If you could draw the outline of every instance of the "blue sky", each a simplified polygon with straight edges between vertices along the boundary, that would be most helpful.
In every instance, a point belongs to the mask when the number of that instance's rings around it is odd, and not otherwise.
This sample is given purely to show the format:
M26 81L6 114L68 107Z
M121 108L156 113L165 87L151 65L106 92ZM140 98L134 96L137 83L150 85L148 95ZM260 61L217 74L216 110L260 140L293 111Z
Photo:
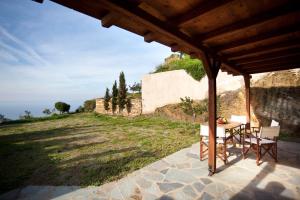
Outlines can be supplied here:
M62 101L69 102L73 110L85 100L102 96L106 87L111 87L114 80L118 78L120 71L124 71L128 84L141 80L142 76L151 71L172 53L169 48L154 42L149 44L144 42L142 37L113 26L108 29L101 27L100 21L67 8L46 0L43 4L36 3L30 0L0 0L0 84L0 113L13 117L18 112L22 114L23 110L10 112L10 108L29 109L41 109L45 107L51 107L55 101Z

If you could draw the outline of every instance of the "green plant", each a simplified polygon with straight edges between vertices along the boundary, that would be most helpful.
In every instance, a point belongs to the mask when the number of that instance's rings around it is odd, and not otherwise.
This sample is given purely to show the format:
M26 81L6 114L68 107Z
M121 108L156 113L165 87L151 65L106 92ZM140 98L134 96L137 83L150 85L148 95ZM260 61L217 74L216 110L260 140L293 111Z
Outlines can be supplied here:
M96 106L96 100L94 99L90 99L92 100L86 100L84 103L84 111L89 112L93 112Z
M127 98L126 103L126 109L129 115L130 111L131 113L132 105L131 98Z
M130 90L134 93L136 92L137 93L141 93L141 84L140 83L136 83L136 82L131 86L129 86Z
M30 119L34 117L32 116L30 111L26 110L24 112L25 114L20 116L19 118L22 119Z
M125 76L123 72L121 72L119 76L119 85L118 96L118 100L119 112L122 112L125 107L126 103L127 89L126 83Z
M85 112L84 111L84 107L80 106L74 111L77 113Z
M4 122L5 120L5 116L1 114L0 115L0 123Z
M193 102L193 101L190 97L186 97L184 98L180 98L181 102L181 104L180 102L181 107L185 113L190 115L194 115L195 111L194 113Z
M57 109L60 113L61 114L67 112L69 112L70 108L70 105L66 103L62 102L56 102L55 105L56 111Z
M113 114L115 113L117 106L118 97L118 93L117 82L115 81L113 85L112 92L112 110Z
M47 108L43 110L43 114L48 115L52 114L51 113L50 109L47 109Z
M109 104L111 97L109 93L109 89L107 88L106 87L106 91L104 99L104 108L107 112L110 108L109 107Z
M195 59L191 59L190 56L185 54L182 59L176 60L171 61L171 62L159 65L154 72L155 73L163 72L168 71L183 69L194 78L194 79L199 81L200 80L205 76L205 71L201 60Z

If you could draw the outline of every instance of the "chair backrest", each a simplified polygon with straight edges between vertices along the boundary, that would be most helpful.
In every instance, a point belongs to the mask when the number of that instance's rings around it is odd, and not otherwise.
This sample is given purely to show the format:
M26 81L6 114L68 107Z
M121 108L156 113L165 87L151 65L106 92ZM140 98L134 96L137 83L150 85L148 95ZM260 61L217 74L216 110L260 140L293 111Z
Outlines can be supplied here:
M262 138L266 138L273 139L274 137L278 137L279 135L280 130L280 126L272 126L270 127L261 127L260 136Z
M279 126L279 122L278 122L274 120L272 120L271 123L271 127L278 126Z
M208 125L201 125L200 128L200 134L201 136L205 136L208 137L209 135L209 129ZM226 136L225 131L225 129L221 127L217 127L217 137L224 137Z
M234 122L238 122L243 124L247 124L247 117L242 115L231 115L231 120L229 121Z

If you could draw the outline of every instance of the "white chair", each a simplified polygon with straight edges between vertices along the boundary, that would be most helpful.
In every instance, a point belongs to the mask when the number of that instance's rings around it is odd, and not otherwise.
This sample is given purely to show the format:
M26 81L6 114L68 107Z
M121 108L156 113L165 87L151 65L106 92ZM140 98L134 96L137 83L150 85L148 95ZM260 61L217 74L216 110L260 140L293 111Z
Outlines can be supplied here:
M279 126L279 122L278 122L274 120L272 120L271 123L270 127L271 125L271 127L278 126Z
M217 128L216 133L217 131L217 142L216 140L217 145L221 145L222 147L221 151L218 151L217 156L224 161L225 165L227 161L226 147L227 137L231 134L226 133L225 128L219 127L215 127ZM200 128L200 159L202 162L204 155L204 153L208 151L209 139L209 129L208 125L201 125ZM206 147L205 151L204 148L204 147Z
M250 149L254 151L256 154L256 162L259 166L259 162L266 153L268 153L277 163L277 139L279 135L280 131L280 127L278 122L278 126L262 127L261 128L259 133L255 131L255 135L252 133L249 134L247 138L244 138L243 143L243 157L244 159L247 153L248 153ZM245 147L245 143L250 145L249 148ZM261 151L264 150L264 152Z

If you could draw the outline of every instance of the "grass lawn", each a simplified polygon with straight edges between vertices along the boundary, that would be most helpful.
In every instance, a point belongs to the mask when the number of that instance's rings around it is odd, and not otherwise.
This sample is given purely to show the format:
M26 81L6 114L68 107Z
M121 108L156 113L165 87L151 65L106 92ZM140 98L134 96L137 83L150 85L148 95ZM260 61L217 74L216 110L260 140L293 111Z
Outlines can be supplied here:
M171 121L163 118L151 116L142 116L130 119L121 117L117 117L98 115L91 113L84 113L80 114L74 114L52 120L10 124L0 126L0 194L14 188L26 185L78 185L82 186L95 185L100 185L106 182L118 179L127 174L144 166L192 144L198 141L198 135L199 125L195 125L181 122Z

